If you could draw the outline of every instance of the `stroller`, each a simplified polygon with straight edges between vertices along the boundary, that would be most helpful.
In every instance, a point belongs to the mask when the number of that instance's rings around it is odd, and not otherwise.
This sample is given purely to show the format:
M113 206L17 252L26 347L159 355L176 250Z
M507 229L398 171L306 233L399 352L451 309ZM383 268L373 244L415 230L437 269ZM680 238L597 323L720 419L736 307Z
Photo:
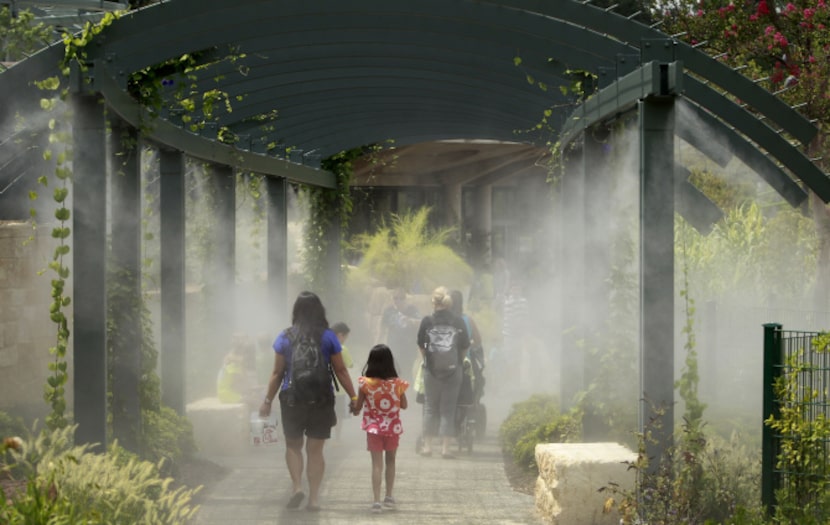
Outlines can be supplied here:
M469 351L463 362L462 383L456 410L456 435L459 451L465 450L471 454L475 439L482 439L485 435L487 420L486 408L481 402L484 392L485 379L483 374L484 368L484 355L481 346L477 345ZM418 364L414 389L417 394L416 401L423 404L423 367ZM416 452L420 453L424 445L423 436L419 435L416 440Z
M459 451L466 450L468 453L472 453L474 441L484 437L486 429L486 408L481 402L484 392L485 379L483 374L484 368L484 359L483 350L479 344L470 349L463 363L462 384L456 411L456 435Z

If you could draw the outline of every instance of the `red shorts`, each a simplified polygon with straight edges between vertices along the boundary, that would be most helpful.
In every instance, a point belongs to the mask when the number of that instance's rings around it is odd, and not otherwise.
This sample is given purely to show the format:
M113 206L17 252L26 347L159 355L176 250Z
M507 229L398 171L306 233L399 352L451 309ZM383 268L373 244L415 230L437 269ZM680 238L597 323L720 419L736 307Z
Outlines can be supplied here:
M399 435L382 435L367 433L367 450L371 452L390 451L398 450L399 442Z

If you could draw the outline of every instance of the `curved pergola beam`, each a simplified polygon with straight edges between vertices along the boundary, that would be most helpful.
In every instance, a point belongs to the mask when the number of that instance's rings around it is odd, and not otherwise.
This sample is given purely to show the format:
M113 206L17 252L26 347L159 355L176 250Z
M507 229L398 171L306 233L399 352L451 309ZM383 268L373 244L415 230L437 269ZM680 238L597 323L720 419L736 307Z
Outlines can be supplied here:
M758 174L792 205L797 206L806 198L806 194L790 176L755 147L747 142L747 137L769 152L793 173L798 174L800 179L825 202L830 201L830 179L797 148L729 99L702 85L686 73L682 78L682 94L700 107L705 107L719 118L704 111L698 111L700 119L721 132L745 163L757 170ZM563 149L581 132L613 116L632 110L639 100L655 94L659 78L658 62L649 62L598 92L574 111L563 127L560 143ZM708 156L708 148L700 150ZM737 134L736 129L744 130L742 134Z
M809 144L819 131L810 121L773 94L757 85L752 80L702 52L685 43L677 41L673 45L674 60L682 61L686 68L751 106L754 110L780 125L784 130L805 145ZM480 0L484 3L533 12L579 25L639 48L644 39L665 40L668 36L655 29L612 12L599 9L588 4L570 1L556 2L541 0Z
M213 163L231 166L261 174L282 177L291 181L323 187L336 188L336 182L333 174L280 159L273 158L243 150L195 135L162 119L153 117L139 104L121 89L103 65L96 65L95 87L104 97L109 108L125 121L137 129L141 129L144 137L166 147L186 152L189 156Z

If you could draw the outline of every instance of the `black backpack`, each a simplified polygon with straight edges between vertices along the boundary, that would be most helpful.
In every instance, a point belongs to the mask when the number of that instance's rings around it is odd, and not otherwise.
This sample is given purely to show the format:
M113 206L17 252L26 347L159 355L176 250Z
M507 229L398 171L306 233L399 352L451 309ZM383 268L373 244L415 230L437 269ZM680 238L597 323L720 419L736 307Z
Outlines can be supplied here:
M302 404L311 405L332 403L334 399L332 389L332 374L330 366L321 349L319 342L309 335L304 335L291 328L287 333L291 348L290 363L291 373L285 395L285 400L289 405Z
M429 328L426 333L428 340L426 347L426 362L428 370L437 378L445 378L450 376L460 367L460 363L458 347L459 346L458 339L461 330L454 326L447 324L437 324Z

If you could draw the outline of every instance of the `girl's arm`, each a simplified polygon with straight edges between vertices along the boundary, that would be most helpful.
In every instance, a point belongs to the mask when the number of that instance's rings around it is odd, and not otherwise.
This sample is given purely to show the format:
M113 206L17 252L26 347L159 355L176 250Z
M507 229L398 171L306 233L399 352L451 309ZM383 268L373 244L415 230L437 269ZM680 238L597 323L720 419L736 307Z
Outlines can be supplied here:
M408 402L405 393L401 393L400 398L400 405L401 409L406 409L408 406Z
M365 395L362 390L358 390L358 398L354 406L352 413L354 415L359 415L360 411L364 404L365 400Z

